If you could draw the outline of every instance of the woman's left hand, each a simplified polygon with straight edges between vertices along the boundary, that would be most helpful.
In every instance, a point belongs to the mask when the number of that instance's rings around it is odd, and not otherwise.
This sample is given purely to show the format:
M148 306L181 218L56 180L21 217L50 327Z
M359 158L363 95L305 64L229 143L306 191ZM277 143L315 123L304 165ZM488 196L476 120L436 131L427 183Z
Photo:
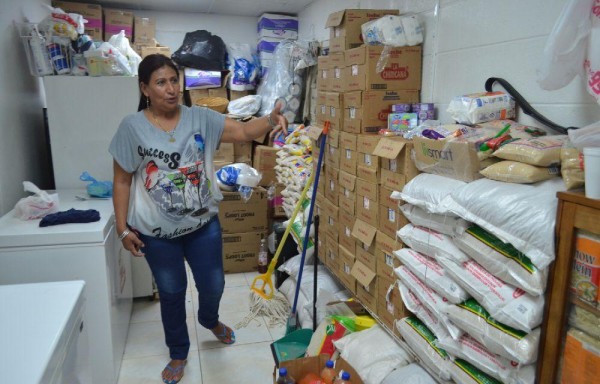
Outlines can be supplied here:
M287 136L287 132L288 122L285 116L281 113L282 103L276 103L275 107L270 113L270 119L275 125L270 133L269 137L273 137L277 135L281 132L283 133L284 137Z

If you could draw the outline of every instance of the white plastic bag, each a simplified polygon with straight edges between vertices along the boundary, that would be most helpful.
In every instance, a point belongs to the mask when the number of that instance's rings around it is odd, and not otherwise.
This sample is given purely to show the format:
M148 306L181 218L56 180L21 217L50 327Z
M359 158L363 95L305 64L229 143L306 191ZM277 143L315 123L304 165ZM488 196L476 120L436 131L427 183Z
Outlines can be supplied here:
M592 24L590 14L594 0L568 0L549 35L544 49L540 67L537 72L537 81L541 88L548 90L554 90L562 88L571 82L575 76L582 71L588 39Z
M230 101L227 108L229 113L234 115L243 116L243 117L255 115L260 109L262 100L261 96L257 95L248 95L235 100Z
M20 199L15 206L14 213L15 216L23 220L33 220L42 218L48 214L53 213L58 211L59 200L57 193L50 194L40 189L34 184L28 181L24 181L23 184L25 192L30 192L34 194L30 196Z
M584 147L600 147L600 121L599 121L578 129L572 129L568 130L568 135L571 142L578 150L582 151Z
M121 30L118 34L111 36L108 42L114 47L125 57L127 61L130 74L137 77L138 71L138 67L142 59L131 47L128 39L125 34L125 30Z

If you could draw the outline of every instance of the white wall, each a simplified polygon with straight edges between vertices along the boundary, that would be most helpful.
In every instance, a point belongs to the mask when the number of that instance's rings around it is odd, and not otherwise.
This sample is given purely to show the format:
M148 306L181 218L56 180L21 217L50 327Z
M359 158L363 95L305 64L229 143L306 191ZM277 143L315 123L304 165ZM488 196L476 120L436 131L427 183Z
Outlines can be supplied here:
M328 13L345 8L385 8L399 9L401 13L416 13L421 16L426 32L423 57L422 101L436 103L440 121L451 122L446 110L449 102L453 96L484 91L484 83L488 77L500 77L509 81L538 111L557 124L564 126L582 126L600 120L600 108L585 90L582 80L578 77L565 88L554 91L541 90L536 81L536 71L542 59L542 52L548 36L564 4L565 0L505 0L500 2L473 0L429 0L367 1L317 0L300 13L300 38L307 39L327 40L330 32L324 28ZM521 113L518 120L523 123L541 126L536 121ZM493 89L502 90L499 85Z
M29 180L46 189L51 182L48 172L48 156L43 123L43 103L40 81L29 74L25 53L17 30L12 22L39 21L47 14L41 4L50 4L50 0L0 0L0 71L2 78L2 86L0 86L0 214L4 214L13 208L18 199L24 196L22 181Z

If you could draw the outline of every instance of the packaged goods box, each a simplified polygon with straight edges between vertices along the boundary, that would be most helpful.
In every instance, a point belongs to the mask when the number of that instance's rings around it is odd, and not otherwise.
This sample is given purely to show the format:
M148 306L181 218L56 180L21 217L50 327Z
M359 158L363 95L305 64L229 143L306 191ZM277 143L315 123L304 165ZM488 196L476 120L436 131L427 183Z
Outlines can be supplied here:
M343 101L344 109L343 126L342 130L351 133L374 133L387 128L387 120L393 104L404 103L411 103L419 101L419 90L389 90L387 91L356 91L344 93Z
M299 29L298 17L286 15L267 13L263 13L259 18L257 29L259 37L266 37L295 40L298 38L298 27Z
M251 198L245 203L238 192L222 192L223 198L219 207L219 218L223 233L235 233L257 231L268 231L267 212L267 191L263 188L259 187L254 189Z
M363 44L361 25L365 23L380 18L385 15L398 15L400 11L389 9L347 9L335 12L329 15L325 26L330 29L329 52L338 52L357 47Z
M108 9L104 8L104 40L107 41L114 35L119 34L121 30L125 30L125 34L129 41L133 41L133 25L134 17L133 12L127 10L115 9Z
M291 360L283 361L279 363L279 366L274 368L273 377L273 384L275 384L277 379L278 367L284 367L287 369L289 375L295 379L298 383L303 378L310 373L313 373L319 375L324 366L326 361L330 359L329 355L324 354L317 356L307 357ZM358 374L353 367L342 358L341 357L335 360L335 370L338 372L343 370L349 373L353 384L363 384L363 382Z
M421 46L391 48L387 54L386 64L382 71L377 72L377 65L383 53L383 46L363 46L345 51L345 67L342 73L342 80L345 92L360 90L397 90L404 89L421 90L422 54Z
M262 174L262 177L259 184L263 186L267 186L277 182L275 167L277 164L277 152L281 149L268 146L259 145L255 148L253 160L253 166L258 172Z
M103 41L103 23L102 6L95 4L79 3L64 1L52 1L52 6L59 8L68 13L74 13L82 15L87 21L84 27L84 33L90 36L95 41Z
M134 16L134 42L137 44L144 44L151 43L155 39L156 33L156 19L151 17L144 17ZM170 58L170 52L169 55Z
M248 232L223 234L222 238L223 246L223 255L224 273L230 273L251 272L257 270L258 259L258 255L260 248L261 239L266 238L267 234L266 231L258 231L256 232Z

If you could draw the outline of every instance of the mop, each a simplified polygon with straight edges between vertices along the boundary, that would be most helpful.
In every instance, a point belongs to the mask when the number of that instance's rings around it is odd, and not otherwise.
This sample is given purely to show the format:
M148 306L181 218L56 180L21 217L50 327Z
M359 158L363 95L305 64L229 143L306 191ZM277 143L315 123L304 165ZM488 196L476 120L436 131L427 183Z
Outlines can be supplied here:
M250 313L234 327L239 329L246 326L254 319L258 316L263 316L267 318L269 322L269 326L273 326L279 324L285 324L288 316L289 303L283 294L273 288L272 275L276 267L278 259L294 223L295 218L302 207L305 198L314 178L312 171L309 177L293 212L289 220L284 233L279 243L278 247L274 256L270 263L266 273L256 276L250 288Z

